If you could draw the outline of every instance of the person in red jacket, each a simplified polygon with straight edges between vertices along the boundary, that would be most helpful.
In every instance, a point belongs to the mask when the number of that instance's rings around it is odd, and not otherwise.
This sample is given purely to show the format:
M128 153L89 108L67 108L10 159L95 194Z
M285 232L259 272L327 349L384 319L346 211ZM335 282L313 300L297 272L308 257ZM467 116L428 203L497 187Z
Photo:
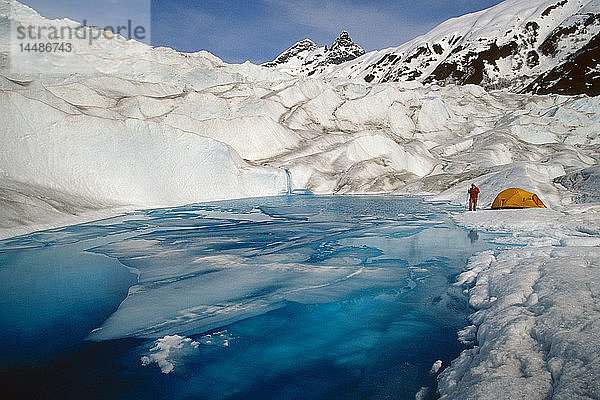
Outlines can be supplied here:
M476 211L478 196L480 192L479 188L474 184L472 184L470 189L468 190L469 198L469 211Z

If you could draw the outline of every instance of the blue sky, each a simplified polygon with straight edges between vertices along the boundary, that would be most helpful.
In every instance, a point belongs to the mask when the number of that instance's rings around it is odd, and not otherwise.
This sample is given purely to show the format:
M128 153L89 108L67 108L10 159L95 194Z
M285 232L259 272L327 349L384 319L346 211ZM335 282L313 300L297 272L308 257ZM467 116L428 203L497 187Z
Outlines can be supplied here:
M306 0L128 0L20 0L48 18L66 17L104 27L127 23L130 18L135 24L147 27L153 45L167 46L183 51L207 50L228 62L241 62L248 60L257 63L270 61L294 43L308 37L321 46L331 44L342 30L347 30L354 41L367 51L399 45L427 31L449 18L484 9L501 2L497 0L338 0L328 1Z

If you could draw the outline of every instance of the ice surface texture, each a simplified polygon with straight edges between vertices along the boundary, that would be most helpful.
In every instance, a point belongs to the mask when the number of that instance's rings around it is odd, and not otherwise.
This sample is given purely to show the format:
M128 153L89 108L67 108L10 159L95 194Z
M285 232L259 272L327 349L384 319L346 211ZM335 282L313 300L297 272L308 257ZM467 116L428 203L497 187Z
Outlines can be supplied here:
M442 365L447 365L462 350L455 333L466 324L467 301L461 289L451 284L472 253L490 248L484 237L477 241L449 221L446 209L409 197L328 196L299 195L238 200L137 212L117 218L33 234L0 242L2 283L8 287L0 293L3 316L3 356L0 371L4 391L13 389L16 365L27 372L23 375L53 388L64 379L76 382L68 386L71 398L86 397L94 390L99 398L137 398L152 394L153 398L189 398L218 399L234 396L250 399L281 399L281 392L295 398L342 398L359 395L413 399L416 392L435 394L435 379ZM113 393L124 373L133 384ZM121 286L121 291L105 294L105 287ZM19 392L29 398L37 386ZM52 369L51 382L41 376ZM34 355L30 364L22 356L29 353ZM102 385L98 385L98 371L102 371ZM39 352L49 346L53 353Z
M459 278L458 284L470 283L476 278L475 284L469 291L470 303L477 311L471 318L475 326L464 330L463 337L471 340L476 326L476 347L465 352L441 375L439 388L443 399L591 399L600 397L598 373L600 354L597 350L600 342L598 293L600 289L600 236L597 228L600 217L597 208L589 208L565 214L550 210L506 211L487 211L455 216L460 223L477 230L512 232L506 240L524 247L504 252L496 256L489 252L481 253L470 261L468 268Z
M399 198L397 206L392 200L368 198L359 199L295 197L264 200L259 213L240 214L227 219L215 212L203 218L206 208L194 207L152 212L139 222L129 221L147 229L154 227L151 232L95 248L95 252L118 258L122 263L139 272L139 282L131 288L127 298L101 328L94 331L91 338L97 341L127 336L144 337L161 337L168 334L188 334L202 332L285 306L289 302L312 303L331 303L341 300L366 287L402 287L414 281L413 275L419 271L397 267L392 260L410 265L426 263L437 257L454 259L465 251L462 245L469 243L466 235L459 234L458 245L451 243L456 234L448 230L423 230L423 226L437 223L436 219L411 222L419 213L427 217L427 212L409 209L417 214L410 217L397 216L415 204ZM249 200L244 203L232 202L234 209L236 204L255 204Z
M537 193L552 208L569 199L552 184L553 178L597 164L599 102L598 98L518 95L503 91L485 92L480 86L445 87L427 86L414 82L368 85L362 80L301 78L252 64L228 65L208 53L184 54L131 41L102 39L77 49L71 57L83 67L79 74L51 74L3 73L0 77L0 104L4 117L0 133L5 140L0 156L0 194L4 236L23 223L50 223L61 215L73 215L123 205L146 207L183 204L207 200L278 194L287 192L286 168L291 174L294 189L307 189L317 193L439 193L450 188L441 198L464 203L463 189L473 180L482 190L481 206L492 200L498 189L516 185ZM26 7L12 2L16 11L7 18L28 25L73 25L67 20L48 21ZM52 71L53 59L44 66Z

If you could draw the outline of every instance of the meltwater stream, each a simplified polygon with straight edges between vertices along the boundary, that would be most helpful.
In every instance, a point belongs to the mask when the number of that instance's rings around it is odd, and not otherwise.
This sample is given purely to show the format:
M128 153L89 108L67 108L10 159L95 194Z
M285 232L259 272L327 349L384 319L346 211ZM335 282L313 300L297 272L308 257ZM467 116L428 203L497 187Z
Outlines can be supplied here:
M467 324L469 309L462 289L451 285L471 254L492 247L488 237L459 229L450 222L448 206L405 197L325 196L302 195L225 201L174 208L142 211L116 218L27 235L0 242L0 398L125 399L396 399L435 398L436 374L431 365L441 359L443 368L462 351L456 332Z

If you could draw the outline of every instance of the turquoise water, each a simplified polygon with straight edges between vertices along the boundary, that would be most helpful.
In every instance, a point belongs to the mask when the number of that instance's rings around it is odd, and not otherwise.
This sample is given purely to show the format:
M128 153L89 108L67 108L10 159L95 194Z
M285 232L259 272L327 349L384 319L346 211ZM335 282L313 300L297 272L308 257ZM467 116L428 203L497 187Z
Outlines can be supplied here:
M174 208L142 211L121 217L24 236L0 242L0 378L2 398L185 399L413 399L419 390L427 398L435 398L435 373L429 372L434 361L442 359L444 367L462 351L456 332L467 324L468 304L461 289L451 285L473 253L493 247L489 237L455 227L448 217L453 208L408 197L324 196L296 195L227 201Z

